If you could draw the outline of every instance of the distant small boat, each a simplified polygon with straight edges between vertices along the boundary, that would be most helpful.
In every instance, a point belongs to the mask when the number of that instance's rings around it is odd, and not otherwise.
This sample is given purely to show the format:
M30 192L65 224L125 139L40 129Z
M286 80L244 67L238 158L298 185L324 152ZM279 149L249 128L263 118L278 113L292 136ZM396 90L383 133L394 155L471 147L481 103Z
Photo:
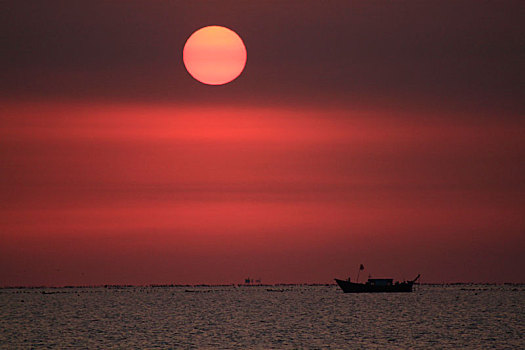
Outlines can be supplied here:
M419 279L420 275L418 275L414 280L401 282L393 282L393 279L387 278L377 279L369 278L366 283L358 283L350 282L350 280L345 280L335 279L335 280L344 293L371 293L394 292L392 293L401 292L412 292L413 284Z

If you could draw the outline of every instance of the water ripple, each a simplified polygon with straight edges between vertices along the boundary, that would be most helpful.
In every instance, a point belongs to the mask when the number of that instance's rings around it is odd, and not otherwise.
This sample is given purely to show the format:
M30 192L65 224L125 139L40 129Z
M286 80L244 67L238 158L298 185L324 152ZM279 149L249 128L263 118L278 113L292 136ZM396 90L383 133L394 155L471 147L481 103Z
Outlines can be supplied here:
M22 289L0 289L0 348L124 348L251 349L401 348L525 348L525 286L489 286L471 285L466 286L422 286L412 294L344 294L335 286L295 286L284 289L263 287L236 288L232 287L164 287Z

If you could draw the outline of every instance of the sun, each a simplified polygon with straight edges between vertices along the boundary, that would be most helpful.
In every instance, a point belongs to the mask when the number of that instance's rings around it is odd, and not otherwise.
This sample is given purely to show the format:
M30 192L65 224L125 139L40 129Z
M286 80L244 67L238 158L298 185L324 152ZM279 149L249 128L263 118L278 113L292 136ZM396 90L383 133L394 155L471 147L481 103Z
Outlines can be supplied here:
M183 61L186 68L192 77L201 82L210 85L222 85L230 82L237 78L242 72L246 64L247 54L246 48L242 40L238 34L228 28L220 26L208 26L195 31L188 39L185 44L183 51Z

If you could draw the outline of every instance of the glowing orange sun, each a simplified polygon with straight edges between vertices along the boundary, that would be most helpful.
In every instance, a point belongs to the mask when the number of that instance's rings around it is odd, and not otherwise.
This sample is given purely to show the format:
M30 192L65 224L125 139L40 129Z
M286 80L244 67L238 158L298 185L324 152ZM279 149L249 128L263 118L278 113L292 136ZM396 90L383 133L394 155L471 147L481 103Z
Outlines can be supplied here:
M247 56L246 48L241 38L233 31L227 28L220 26L207 26L194 32L187 40L183 50L183 58L184 64L188 72L197 80L203 83L211 85L221 85L230 82L239 76L245 67Z

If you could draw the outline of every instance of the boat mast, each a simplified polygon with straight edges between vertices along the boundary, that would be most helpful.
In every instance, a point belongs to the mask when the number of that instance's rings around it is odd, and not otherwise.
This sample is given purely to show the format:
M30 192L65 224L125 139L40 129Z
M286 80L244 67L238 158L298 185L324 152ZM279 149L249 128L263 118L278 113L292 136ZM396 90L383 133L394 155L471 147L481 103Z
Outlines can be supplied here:
M360 264L357 277L356 282L357 283L358 283L360 271L363 270L364 270L364 265L362 264Z

